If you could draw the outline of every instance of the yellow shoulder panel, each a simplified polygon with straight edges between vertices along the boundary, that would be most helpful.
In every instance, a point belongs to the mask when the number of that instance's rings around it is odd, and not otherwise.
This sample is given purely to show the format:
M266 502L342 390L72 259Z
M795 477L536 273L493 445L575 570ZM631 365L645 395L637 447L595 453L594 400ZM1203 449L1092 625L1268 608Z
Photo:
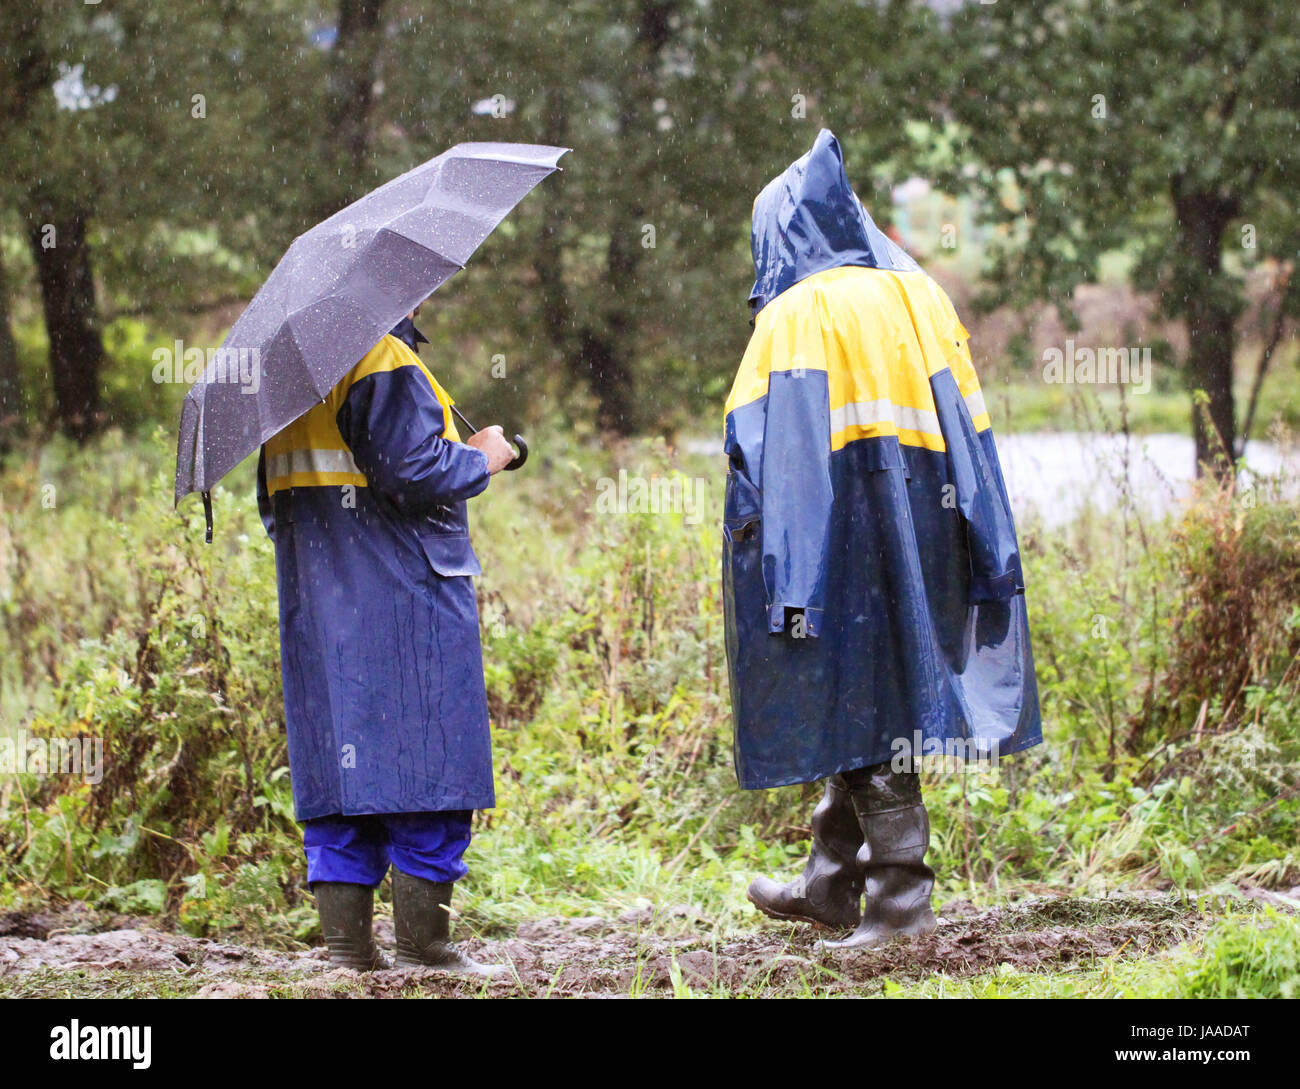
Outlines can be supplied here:
M365 377L406 367L416 367L429 384L444 411L444 437L452 441L461 441L450 408L454 401L434 378L417 354L403 342L390 334L385 336L331 391L327 403L333 405L333 416L337 413L352 386Z
M945 447L930 387L930 375L943 368L958 348L955 340L947 346L936 328L947 331L956 319L940 289L933 295L928 276L854 267L843 267L815 274L786 291L761 311L726 406L727 412L765 396L772 372L808 369L827 373L832 450L861 438L896 436L901 443L943 451Z
M941 338L940 353L946 353L944 364L950 369L970 412L973 424L977 431L986 430L991 424L969 348L969 333L959 318L948 295L938 283L926 275L923 284L917 283L909 294L918 304L916 314L925 316L918 319L924 322L928 317L928 327L939 331ZM914 278L916 273L904 274Z
M335 386L324 401L316 405L266 442L268 492L272 494L281 489L292 487L351 485L366 486L366 479L356 466L337 426L338 411L352 386L365 377L409 366L417 367L428 382L443 409L445 438L460 441L450 407L454 402L413 352L397 338L387 335L373 348Z
M337 383L328 396L327 402L334 402L335 413L341 406L352 386L362 379L371 375L396 370L404 366L419 365L418 357L396 338L387 334Z

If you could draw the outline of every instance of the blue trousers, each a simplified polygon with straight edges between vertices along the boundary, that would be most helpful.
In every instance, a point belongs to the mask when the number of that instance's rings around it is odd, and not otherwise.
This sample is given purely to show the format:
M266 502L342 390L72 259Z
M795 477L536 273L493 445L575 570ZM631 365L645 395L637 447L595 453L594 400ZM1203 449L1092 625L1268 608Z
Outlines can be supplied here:
M357 883L376 887L382 882L390 864L405 874L441 883L457 881L468 872L462 858L471 838L471 810L348 816L338 815L308 820L303 827L308 883L320 881Z

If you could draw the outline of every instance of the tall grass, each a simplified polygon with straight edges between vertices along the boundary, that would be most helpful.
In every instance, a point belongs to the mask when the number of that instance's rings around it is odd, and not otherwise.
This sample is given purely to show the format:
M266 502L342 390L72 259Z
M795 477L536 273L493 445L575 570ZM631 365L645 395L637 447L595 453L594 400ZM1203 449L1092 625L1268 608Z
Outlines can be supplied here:
M0 480L0 712L10 733L104 738L107 773L98 785L65 775L0 778L0 904L85 898L119 910L167 912L194 933L240 932L259 941L293 942L311 931L283 737L272 551L257 519L247 466L217 491L217 542L205 548L197 509L170 510L170 441L160 433L151 440L109 439L86 451L55 443L12 456ZM485 573L479 585L499 806L480 815L461 907L467 926L497 934L529 915L616 913L647 904L729 922L751 919L742 888L756 872L791 872L805 848L814 786L748 793L735 788L719 594L719 467L650 442L607 449L572 448L536 458L523 473L500 478L470 509ZM1277 887L1298 882L1300 641L1296 506L1265 482L1246 492L1208 492L1167 522L1138 518L1129 506L1051 532L1026 520L1021 530L1047 743L988 772L935 772L926 781L940 894L982 901L1029 891L1102 891L1129 884L1204 889L1228 880ZM622 469L642 477L706 479L702 518L680 513L596 514L599 480Z

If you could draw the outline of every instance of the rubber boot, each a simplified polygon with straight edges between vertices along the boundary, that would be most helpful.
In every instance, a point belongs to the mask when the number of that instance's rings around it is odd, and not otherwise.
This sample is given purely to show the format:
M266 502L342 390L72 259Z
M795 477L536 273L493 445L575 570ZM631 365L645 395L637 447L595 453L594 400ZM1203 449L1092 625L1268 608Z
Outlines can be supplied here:
M310 888L314 894L331 965L362 971L383 970L393 966L374 941L372 931L374 900L374 890L369 885L340 882L313 882Z
M857 857L864 870L864 902L861 921L852 935L843 941L822 943L826 949L862 948L880 945L900 936L920 936L931 932L938 926L930 904L934 878L933 870L923 862L929 843L929 819L921 798L919 774L893 772L886 763L845 775L862 830L863 845Z
M859 924L863 877L858 855L864 839L848 787L841 775L827 779L824 795L812 815L813 843L803 873L792 882L783 885L767 877L756 878L747 889L748 899L762 912L776 919L808 922L819 928L849 930Z
M485 965L475 961L459 949L450 939L450 907L453 883L437 883L393 869L393 895L396 938L396 963L398 967L426 967L475 976L491 977L507 970L503 965Z

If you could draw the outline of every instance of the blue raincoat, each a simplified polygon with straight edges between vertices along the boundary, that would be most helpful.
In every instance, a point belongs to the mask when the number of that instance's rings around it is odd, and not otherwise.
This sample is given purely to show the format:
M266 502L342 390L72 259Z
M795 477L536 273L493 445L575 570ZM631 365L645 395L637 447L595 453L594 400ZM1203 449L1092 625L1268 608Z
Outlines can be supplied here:
M1039 743L1041 727L1017 539L989 421L961 322L943 290L876 227L849 185L836 138L823 129L811 150L761 191L753 209L754 331L726 404L725 447L729 463L724 520L723 589L738 780L748 790L805 782L896 758L941 752L966 758L1000 756Z
M259 465L259 504L276 548L283 686L293 793L298 820L334 815L389 814L489 808L494 805L493 770L473 575L482 573L468 534L466 501L489 483L487 455L461 442L450 409L451 399L413 351L415 334L405 321L407 342L388 334L347 374L321 403L264 444Z

